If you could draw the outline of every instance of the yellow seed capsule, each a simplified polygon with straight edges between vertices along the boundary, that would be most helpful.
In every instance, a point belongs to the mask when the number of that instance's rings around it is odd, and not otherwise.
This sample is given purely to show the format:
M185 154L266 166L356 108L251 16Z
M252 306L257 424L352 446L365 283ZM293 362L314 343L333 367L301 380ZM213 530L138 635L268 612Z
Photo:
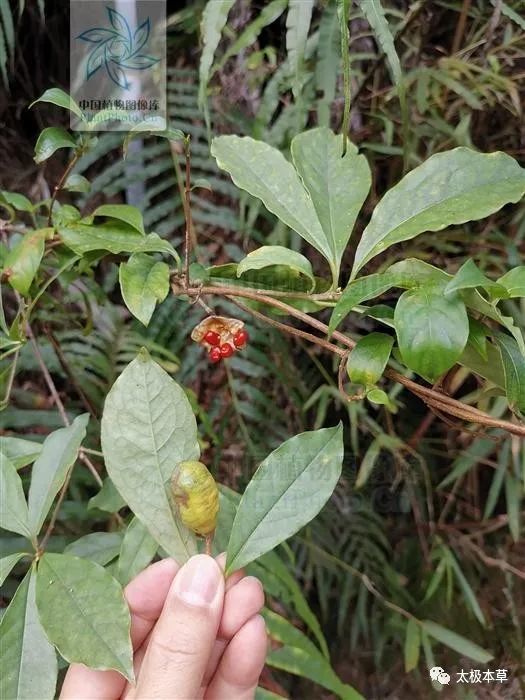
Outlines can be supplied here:
M178 505L182 522L189 528L199 535L204 536L210 535L216 529L217 516L219 505L219 496L216 482L204 464L197 461L186 461L179 464L172 479L172 488L174 497Z

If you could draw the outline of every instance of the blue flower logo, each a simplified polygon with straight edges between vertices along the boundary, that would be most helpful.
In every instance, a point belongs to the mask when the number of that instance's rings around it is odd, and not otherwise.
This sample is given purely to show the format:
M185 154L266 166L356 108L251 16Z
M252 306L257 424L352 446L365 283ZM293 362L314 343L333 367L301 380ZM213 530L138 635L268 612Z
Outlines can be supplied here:
M146 46L150 33L150 21L148 17L133 33L124 15L109 7L106 8L112 28L95 28L85 31L76 38L95 45L89 55L86 70L86 80L90 79L97 71L104 67L110 79L121 88L129 90L132 84L128 79L125 70L146 70L161 60L141 52Z

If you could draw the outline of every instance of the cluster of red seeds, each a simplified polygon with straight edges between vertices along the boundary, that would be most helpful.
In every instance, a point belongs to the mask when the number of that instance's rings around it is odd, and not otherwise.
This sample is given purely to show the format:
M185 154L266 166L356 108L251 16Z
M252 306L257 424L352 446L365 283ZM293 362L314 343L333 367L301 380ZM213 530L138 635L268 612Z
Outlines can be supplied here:
M211 330L204 335L203 340L211 346L208 355L211 362L216 363L223 359L231 357L237 349L243 348L249 340L249 335L243 328L242 330L237 331L233 337L233 345L228 342L221 344L221 338L219 334Z

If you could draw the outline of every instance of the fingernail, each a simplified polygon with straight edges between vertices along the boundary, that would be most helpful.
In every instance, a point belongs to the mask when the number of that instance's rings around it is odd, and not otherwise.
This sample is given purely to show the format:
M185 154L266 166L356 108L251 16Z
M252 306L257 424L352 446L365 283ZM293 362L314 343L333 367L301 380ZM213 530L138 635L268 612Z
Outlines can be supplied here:
M198 606L206 606L212 603L217 593L222 577L221 571L215 561L211 557L201 554L193 557L184 565L178 573L175 579L174 589L179 598L190 604Z

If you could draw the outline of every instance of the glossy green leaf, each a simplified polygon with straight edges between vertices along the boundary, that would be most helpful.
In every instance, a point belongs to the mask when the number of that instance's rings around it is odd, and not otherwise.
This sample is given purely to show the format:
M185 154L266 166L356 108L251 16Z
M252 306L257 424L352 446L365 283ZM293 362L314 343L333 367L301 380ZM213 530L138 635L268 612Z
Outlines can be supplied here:
M287 539L314 518L332 494L341 473L343 454L342 425L300 434L288 440L275 450L261 463L244 492L239 505L228 543L226 573L239 569Z
M147 327L157 303L162 302L166 297L169 291L169 267L166 263L157 261L146 254L139 253L131 256L127 263L121 263L119 270L119 278L122 295L126 305L133 315Z
M28 498L29 514L29 523L33 536L38 535L56 495L64 483L68 473L76 460L81 443L85 436L89 415L86 413L76 418L70 426L55 431L48 435L42 446L42 451L33 466Z
M143 219L142 214L139 209L133 206L125 204L105 204L96 208L94 212L84 220L87 220L97 217L105 217L121 221L129 225L143 235L145 234Z
M460 290L472 288L481 288L489 291L492 296L506 296L506 289L499 284L485 276L476 265L473 260L469 258L461 267L444 289L445 294L452 294Z
M445 297L441 290L432 288L420 288L404 292L396 306L394 319L399 348L404 362L410 368L429 381L433 382L459 360L467 342L469 331L468 318L464 303L457 297Z
M494 336L500 352L504 369L506 394L510 405L515 407L521 411L525 411L525 359L514 339L503 333L499 332Z
M525 297L525 264L512 269L497 280L498 284L505 288L510 298L521 297Z
M480 663L487 663L494 658L492 654L469 640L446 628L432 621L426 620L422 620L421 625L426 633L438 641L460 654Z
M6 700L16 699L31 700L54 700L58 670L56 653L46 636L40 622L35 601L35 592L36 576L34 570L30 570L26 575L15 594L0 623L0 633L2 641L0 645L0 665L2 672L0 679L0 696Z
M36 597L40 619L47 635L63 657L69 662L78 662L99 670L115 669L121 673L130 681L134 680L130 634L130 613L120 585L103 567L91 561L70 555L45 553L40 560L38 568Z
M387 192L376 207L357 248L352 274L353 278L369 260L395 243L410 239L425 231L439 231L449 226L483 218L493 213L509 202L518 202L525 191L525 172L512 157L502 152L484 154L462 147L434 155L409 173L396 185Z
M410 258L394 264L382 273L376 273L350 281L333 310L329 325L329 334L333 333L339 324L355 307L363 302L381 295L393 287L398 287L409 289L424 285L443 286L452 278L447 273L421 260Z
M101 440L108 474L127 504L148 529L157 542L180 563L196 552L195 538L180 521L178 510L171 497L170 480L178 463L184 460L199 459L196 422L189 402L184 391L143 349L138 357L127 366L113 386L106 399L102 420Z
M306 276L311 282L311 292L315 286L315 280L310 261L301 254L297 252L282 246L263 246L250 253L242 260L237 264L237 277L241 277L246 272L250 270L258 270L272 266L284 266L297 273Z
M31 530L29 524L29 517L27 505L24 494L21 480L14 466L7 458L3 457L0 461L0 527L7 530L18 533L31 540Z
M117 512L127 504L117 490L109 477L103 480L103 484L99 492L88 501L88 509L97 508L106 512L113 513Z
M343 157L343 136L334 134L329 128L320 127L298 135L292 140L291 151L294 165L302 180L310 196L330 249L330 260L335 269L339 270L341 260L360 210L368 194L371 184L371 172L366 158L362 155L358 155L358 149L351 143L347 141L347 150Z
M372 388L366 392L366 397L371 403L386 406L388 410L392 413L397 413L398 408L394 401L390 397L386 392L381 389L377 388Z
M4 582L16 564L24 557L29 555L23 552L18 552L5 556L0 559L0 586L2 586Z
M292 164L286 160L280 151L264 142L255 140L249 137L221 136L213 139L211 149L212 154L216 159L220 168L229 172L235 184L263 201L267 209L273 213L287 225L294 230L321 253L327 260L331 260L331 251L329 242L321 227L312 201L305 189L298 174Z
M34 207L30 200L23 194L2 190L0 193L0 201L3 201L17 210L27 212L32 212Z
M408 673L415 669L418 665L420 649L420 627L416 620L410 618L407 623L406 628L404 650L404 658L405 672Z
M0 436L0 454L10 460L17 470L33 462L38 456L42 449L42 444L37 442L21 438L14 437Z
M469 317L469 333L468 342L485 361L488 357L487 344L487 335L490 331L485 325L475 319Z
M44 253L45 245L45 240L53 236L53 229L46 228L27 233L9 252L6 257L4 265L3 273L7 278L12 287L18 291L21 295L27 295L40 265Z
M62 148L77 148L76 140L62 127L48 127L41 132L36 142L34 160L38 165L49 158L58 150Z
M156 553L158 548L158 544L149 533L146 527L137 518L133 518L125 532L120 551L117 570L118 574L118 579L122 585L125 585L150 564Z
M369 386L377 383L381 377L388 361L394 340L391 336L383 333L373 332L364 337L359 340L349 356L347 364L347 369L350 380L354 383Z
M107 564L118 556L122 542L122 535L118 532L95 532L85 535L67 546L64 550L64 554L88 559L102 566Z
M365 700L352 686L342 683L326 659L306 636L283 617L265 609L264 616L270 637L283 646L270 651L267 657L267 664L272 666L309 679L336 694L344 700Z
M29 109L36 104L42 102L51 103L68 110L72 112L81 119L83 118L82 112L78 104L65 92L59 88L49 88L40 97L29 105Z
M90 181L85 177L77 173L72 173L74 174L69 175L63 187L66 190L72 192L86 193L90 191L91 187Z

